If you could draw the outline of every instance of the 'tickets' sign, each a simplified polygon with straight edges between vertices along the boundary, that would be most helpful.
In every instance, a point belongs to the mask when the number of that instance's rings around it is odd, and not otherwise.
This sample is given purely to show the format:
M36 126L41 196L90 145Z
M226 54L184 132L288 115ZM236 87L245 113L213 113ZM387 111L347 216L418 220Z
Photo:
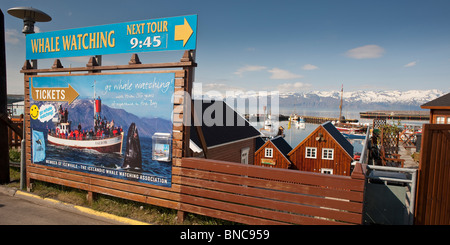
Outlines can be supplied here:
M32 162L38 164L146 183L163 186L170 187L172 173L171 148L173 125L173 115L174 73L144 73L140 74L109 74L36 77L31 77L30 111L32 138Z
M98 26L32 34L26 35L26 60L36 59L57 58L79 56L87 56L124 53L134 53L156 51L183 50L192 50L196 49L197 24L197 15L191 15L187 16L183 16L130 22Z

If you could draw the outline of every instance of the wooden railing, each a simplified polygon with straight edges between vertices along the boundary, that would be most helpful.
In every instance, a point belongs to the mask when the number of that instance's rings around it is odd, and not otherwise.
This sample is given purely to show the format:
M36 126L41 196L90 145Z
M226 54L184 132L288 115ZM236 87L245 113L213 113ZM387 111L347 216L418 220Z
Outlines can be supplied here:
M21 146L22 134L23 122L23 118L14 118L10 119L10 124L7 124L11 127L8 127L8 144L9 148L16 148L16 149ZM18 129L21 132L17 132Z
M334 224L361 224L362 220L363 199L365 178L361 164L357 163L352 176L345 176L329 175L291 170L270 168L204 159L192 158L182 158L180 174L180 211L191 212L246 224L270 225L279 224L329 225Z

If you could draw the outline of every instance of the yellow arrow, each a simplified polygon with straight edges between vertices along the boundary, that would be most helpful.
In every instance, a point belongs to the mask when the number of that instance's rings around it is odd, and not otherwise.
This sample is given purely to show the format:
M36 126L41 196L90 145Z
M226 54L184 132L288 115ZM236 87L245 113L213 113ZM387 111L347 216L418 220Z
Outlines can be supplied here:
M175 35L174 40L177 41L183 41L183 48L191 36L193 32L193 31L186 19L185 17L184 20L184 24L175 26Z
M34 88L31 82L31 89L32 97L34 101L65 101L69 103L70 104L79 96L78 92L69 84L68 87L64 88L56 88L52 87L46 88Z

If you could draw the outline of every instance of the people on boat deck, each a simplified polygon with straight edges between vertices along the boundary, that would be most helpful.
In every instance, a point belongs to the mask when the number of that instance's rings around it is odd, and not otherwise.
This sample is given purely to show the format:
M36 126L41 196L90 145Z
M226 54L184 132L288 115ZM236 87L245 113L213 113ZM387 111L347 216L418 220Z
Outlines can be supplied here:
M58 115L58 119L60 123L67 123L68 121L68 115L69 113L66 107L64 110L62 107L62 105L60 105L58 110L59 114Z
M115 126L114 119L108 122L105 116L102 118L97 113L94 117L94 129L90 129L89 131L82 129L81 123L79 123L77 129L72 131L73 130L61 130L58 126L55 130L55 135L60 138L74 139L79 140L84 140L104 138L112 137L120 134L124 131L120 126L118 127ZM60 104L58 111L58 119L60 123L68 123L68 112L67 108L63 108ZM52 132L49 128L49 134L52 134Z

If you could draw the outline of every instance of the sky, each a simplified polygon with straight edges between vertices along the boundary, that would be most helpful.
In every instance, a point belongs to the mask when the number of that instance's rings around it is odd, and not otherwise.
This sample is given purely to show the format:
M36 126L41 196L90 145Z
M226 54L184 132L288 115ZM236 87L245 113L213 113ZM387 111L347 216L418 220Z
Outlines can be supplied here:
M119 1L8 0L0 2L0 7L5 17L5 22L8 94L23 94L23 75L20 70L25 61L25 36L21 33L23 21L6 13L9 8L23 6L39 9L52 17L52 21L36 23L36 32L43 32L194 14L198 14L195 84L201 84L203 92L213 90L225 94L225 91L275 91L284 92L339 91L343 85L345 91L371 90L397 90L401 91L438 89L443 92L450 92L450 1L431 0L427 1L403 0L390 1L382 0L337 1L333 0L259 1L246 0L210 1L135 0ZM140 60L145 63L178 62L184 51L139 53ZM102 56L103 65L127 65L132 54L116 54ZM60 58L64 67L77 67L86 65L90 57ZM38 68L51 68L54 59L38 60Z

